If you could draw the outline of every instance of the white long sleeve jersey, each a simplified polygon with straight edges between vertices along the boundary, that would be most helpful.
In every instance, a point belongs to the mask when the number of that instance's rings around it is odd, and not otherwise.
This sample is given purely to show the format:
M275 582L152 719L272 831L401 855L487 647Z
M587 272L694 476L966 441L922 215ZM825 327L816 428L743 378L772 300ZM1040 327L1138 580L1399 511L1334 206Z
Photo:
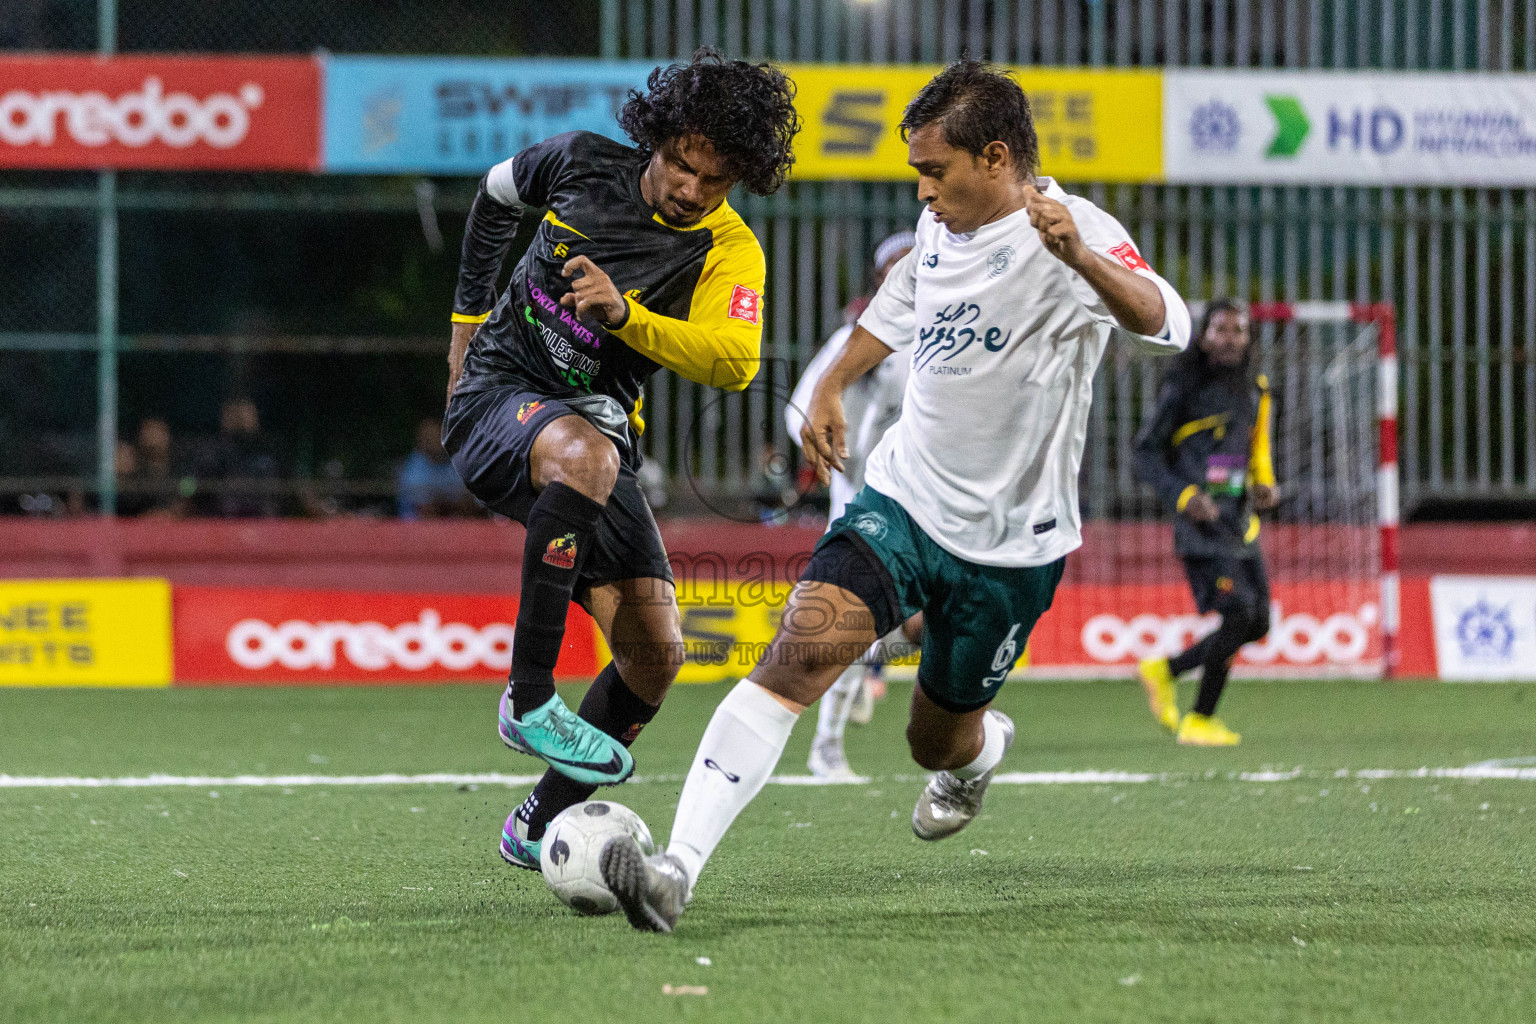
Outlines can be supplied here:
M865 472L868 485L897 501L938 545L961 558L987 566L1037 566L1054 562L1082 544L1077 484L1092 397L1092 379L1117 321L1088 282L1047 251L1023 208L966 235L953 234L924 211L916 225L917 245L891 272L858 323L890 348L908 354L910 370L900 418L871 453ZM1038 186L1044 195L1066 204L1086 245L1156 283L1167 307L1164 325L1157 336L1128 335L1134 343L1169 355L1185 349L1190 339L1190 316L1180 297L1142 258L1121 224L1087 199L1067 194L1053 180L1041 177Z

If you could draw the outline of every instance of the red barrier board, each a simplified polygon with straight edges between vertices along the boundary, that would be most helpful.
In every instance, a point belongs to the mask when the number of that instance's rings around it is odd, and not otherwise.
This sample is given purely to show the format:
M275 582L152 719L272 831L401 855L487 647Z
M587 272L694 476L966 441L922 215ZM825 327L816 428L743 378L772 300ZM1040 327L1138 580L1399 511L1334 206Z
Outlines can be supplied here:
M1197 614L1188 587L1179 581L1159 584L1081 584L1060 586L1050 610L1042 617L1030 639L1030 670L1048 678L1056 668L1068 674L1089 674L1132 667L1139 659L1176 653L1216 628L1218 616ZM1236 664L1251 674L1278 675L1374 674L1379 671L1382 652L1379 586L1373 581L1319 580L1276 584L1272 588L1270 633L1264 640L1243 647Z
M186 586L173 590L174 667L176 685L394 683L504 680L510 667L516 597L207 587ZM568 617L566 641L557 669L557 678L592 678L598 667L592 620L573 604Z
M110 58L53 54L0 57L0 168L315 170L320 162L320 63L312 57L133 56Z

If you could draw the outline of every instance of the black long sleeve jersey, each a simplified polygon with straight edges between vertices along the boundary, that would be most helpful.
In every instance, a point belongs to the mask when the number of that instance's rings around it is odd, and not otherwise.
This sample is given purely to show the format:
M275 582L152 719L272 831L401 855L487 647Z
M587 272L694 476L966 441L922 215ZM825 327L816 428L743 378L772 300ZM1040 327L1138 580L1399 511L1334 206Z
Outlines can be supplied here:
M640 151L592 133L575 132L553 137L521 152L483 178L466 227L453 320L482 324L470 346L456 392L471 392L509 384L580 402L587 395L614 399L636 433L643 430L640 405L643 381L663 365L691 380L729 390L745 389L759 368L765 261L755 235L726 202L689 229L668 226L642 196L640 183L647 159ZM583 254L607 274L629 302L628 320L614 331L579 319L559 302L573 283L560 274L567 261ZM505 290L496 300L495 281L525 205L549 209Z
M1253 513L1248 491L1252 485L1275 485L1270 446L1271 400L1265 375L1245 380L1222 374L1197 374L1175 371L1165 380L1153 417L1145 423L1133 446L1133 468L1138 479L1154 488L1161 502L1181 514L1195 494L1202 490L1216 501L1221 517L1214 523L1199 523L1182 514L1175 518L1175 548L1182 557L1213 557L1235 553L1258 554L1259 518Z

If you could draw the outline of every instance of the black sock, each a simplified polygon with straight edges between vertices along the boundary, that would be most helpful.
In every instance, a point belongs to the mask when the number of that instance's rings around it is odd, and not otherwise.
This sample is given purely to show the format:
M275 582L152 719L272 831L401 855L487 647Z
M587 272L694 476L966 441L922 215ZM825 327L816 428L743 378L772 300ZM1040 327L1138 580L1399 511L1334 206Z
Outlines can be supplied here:
M623 682L614 663L610 662L599 675L587 692L577 713L580 717L628 747L659 710L642 700ZM577 782L549 768L516 814L528 828L528 839L535 841L541 839L549 823L562 810L591 797L598 787Z
M1263 629L1256 632L1257 620L1245 610L1224 611L1220 627L1197 646L1204 646L1202 663L1203 667L1200 688L1194 708L1195 713L1207 716L1213 715L1225 685L1232 661L1241 646L1263 635Z
M513 715L520 719L555 696L553 673L564 638L567 614L580 567L591 545L593 533L605 506L563 483L555 482L546 486L529 511L521 572L521 585L510 676Z
M1169 668L1171 673L1175 678L1203 664L1205 657L1205 652L1210 640L1209 635L1179 654L1168 659Z

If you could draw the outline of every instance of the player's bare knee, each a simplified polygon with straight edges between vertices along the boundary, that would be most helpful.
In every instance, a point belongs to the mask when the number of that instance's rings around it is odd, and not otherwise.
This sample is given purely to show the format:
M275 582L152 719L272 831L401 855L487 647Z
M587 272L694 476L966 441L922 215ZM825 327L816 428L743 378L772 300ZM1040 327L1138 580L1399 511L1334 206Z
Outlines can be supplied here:
M648 704L660 706L676 678L682 662L681 641L676 644L658 643L646 644L642 649L629 652L628 656L619 662L619 674L629 689Z
M558 481L597 501L606 502L616 483L620 462L617 450L611 441L593 431L591 435L583 433L570 436L545 466L545 484Z

